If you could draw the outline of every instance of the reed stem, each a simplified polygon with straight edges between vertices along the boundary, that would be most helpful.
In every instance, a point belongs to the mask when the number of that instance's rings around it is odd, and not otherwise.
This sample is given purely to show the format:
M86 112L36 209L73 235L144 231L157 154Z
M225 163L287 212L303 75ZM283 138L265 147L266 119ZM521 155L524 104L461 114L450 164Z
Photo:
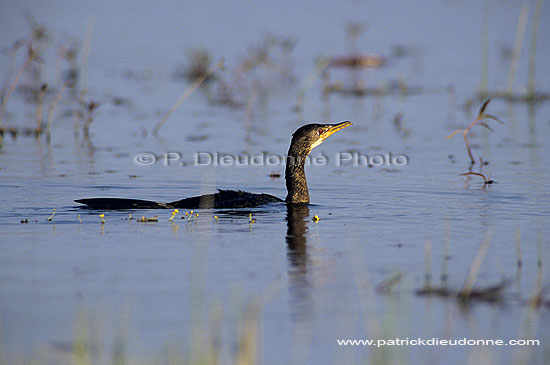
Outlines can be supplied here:
M175 112L188 97L209 77L218 69L223 69L223 60L219 64L211 68L208 72L203 74L196 78L194 82L189 86L177 100L163 116L156 125L153 130L153 134L157 135L160 129L171 115Z
M483 262L489 247L491 240L492 236L492 232L488 232L485 239L480 246L477 253L475 258L470 267L469 272L459 296L465 299L469 298L471 293L480 268Z
M535 95L535 80L536 48L538 31L540 16L542 9L542 0L537 0L535 7L532 34L529 54L528 71L528 77L527 98L533 99Z
M512 95L514 86L516 72L519 61L519 57L521 53L525 32L529 10L529 6L526 0L522 5L520 11L517 28L516 30L516 34L508 76L507 87L506 92L508 95Z
M68 84L64 83L56 95L49 109L47 124L46 131L47 139L50 140L51 133L51 126L53 121L54 111L57 105L61 99L63 91L64 91Z
M22 76L26 69L36 57L37 55L36 51L32 47L30 43L28 46L28 52L27 57L24 63L17 73L14 80L4 95L2 95L2 104L0 110L0 128L2 124L2 118L5 111L6 106L8 98L9 98L16 88Z

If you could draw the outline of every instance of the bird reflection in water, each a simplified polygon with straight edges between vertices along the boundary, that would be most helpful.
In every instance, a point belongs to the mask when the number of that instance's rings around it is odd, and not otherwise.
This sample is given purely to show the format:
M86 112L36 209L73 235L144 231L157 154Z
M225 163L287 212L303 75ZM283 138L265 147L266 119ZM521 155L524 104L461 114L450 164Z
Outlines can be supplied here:
M307 236L309 217L309 208L308 204L287 204L287 233L286 237L287 247L288 271L291 314L298 319L306 317L311 313L312 307L312 301L310 293L311 284L308 275L308 265L309 259L307 253Z

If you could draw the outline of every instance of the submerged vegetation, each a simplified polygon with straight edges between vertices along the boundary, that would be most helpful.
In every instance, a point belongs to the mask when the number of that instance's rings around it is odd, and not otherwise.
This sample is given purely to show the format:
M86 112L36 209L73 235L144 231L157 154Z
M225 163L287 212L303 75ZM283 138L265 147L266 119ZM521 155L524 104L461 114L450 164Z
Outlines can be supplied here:
M484 175L480 173L470 172L466 172L468 173L459 174L462 176L473 175L482 177L484 180L484 186L487 185L493 184L494 182L492 179L488 178Z
M94 111L105 101L90 100L86 89L87 61L90 50L91 35L93 22L89 23L85 37L81 45L73 40L58 45L56 82L50 85L46 83L42 65L48 61L46 57L47 46L51 46L51 35L44 26L38 25L30 13L25 14L31 26L31 34L27 37L14 42L12 46L3 52L9 57L9 65L0 94L0 138L9 133L14 138L21 134L39 137L44 133L50 141L55 114L55 110L64 97L70 98L70 110L62 112L63 118L68 114L72 115L75 121L75 136L79 136L82 128L84 138L89 140ZM216 71L226 70L223 57L217 64L212 64L213 57L209 51L203 48L190 51L188 62L173 73L173 81L188 81L190 84L172 106L165 111L161 119L154 125L152 131L155 136L168 119L197 88L202 87L210 103L235 108L250 108L257 95L266 95L284 91L295 83L294 64L292 53L295 43L291 38L268 34L256 45L251 46L243 57L231 66L231 71L220 73ZM16 90L24 96L25 103L36 104L36 128L6 126L11 116L8 111L9 101ZM23 48L27 50L25 59L20 66L16 67L17 56ZM126 103L123 98L115 97L112 102L116 105L122 105ZM48 114L46 119L43 111L47 106ZM48 106L50 94L55 95ZM78 60L80 54L80 66Z
M301 112L306 106L305 93L316 84L325 108L331 95L362 97L373 97L373 113L381 113L383 97L396 97L396 103L402 103L403 97L434 91L443 94L444 87L411 86L404 76L374 84L367 76L391 67L409 53L402 47L389 55L357 52L356 38L366 30L360 23L348 24L349 52L342 55L321 57L301 81L296 70L293 53L296 46L295 38L267 34L236 58L228 60L205 48L194 49L187 54L187 59L170 74L173 82L185 84L180 95L166 96L167 103L153 119L153 123L141 132L145 137L150 129L156 136L169 119L191 96L204 97L210 105L241 116L248 144L253 129L255 106L269 104L270 97L295 92L297 97L296 111ZM109 104L105 96L89 93L85 82L86 62L79 58L88 58L91 30L83 43L71 40L56 44L47 28L37 23L30 13L25 13L31 29L30 34L4 50L9 64L0 93L0 148L3 136L33 136L37 141L45 134L48 145L57 128L65 128L59 118L73 118L76 141L90 141L97 126L94 122ZM440 284L432 285L431 260L431 244L426 245L425 285L407 281L412 276L403 271L393 273L373 288L366 274L361 276L366 260L358 260L360 269L354 270L358 296L366 298L363 308L368 333L381 335L395 332L401 308L383 308L385 320L371 302L376 293L390 304L403 304L394 298L422 296L427 302L432 296L458 305L463 309L481 303L488 306L514 304L526 309L528 313L550 309L550 285L544 285L541 243L538 254L537 269L541 277L529 297L513 292L512 286L521 282L520 277L513 281L507 271L501 281L494 280L488 285L475 285L492 239L489 234L474 257L462 286L448 284L447 263L450 259L447 246L442 256L442 279ZM247 364L262 363L262 310L265 303L282 285L277 283L258 298L251 298L244 307L238 309L237 319L226 319L221 305L208 312L196 314L201 327L188 329L188 333L196 332L195 338L185 343L167 343L166 347L152 362L204 364L236 363ZM208 212L168 210L156 216L148 216L141 212L133 219L131 213L125 218L108 213L82 215L75 212L63 212L58 205L49 216L40 214L39 219L15 218L23 224L19 228L32 228L34 224L60 225L60 217L70 214L70 221L81 229L82 225L101 226L101 234L115 225L114 220L126 220L123 230L177 230L181 227L208 233L200 224L206 222L222 233L225 224L236 224L244 235L263 228L264 222L258 212ZM500 98L508 102L541 102L550 99L549 94L535 89L534 58L541 0L537 1L529 61L529 80L526 94L514 92L513 84L520 49L515 45L508 88L504 91L490 92L485 84L474 99L465 102L466 106L483 102L475 119L466 127L453 131L447 138L462 134L470 164L470 171L456 176L462 170L452 172L452 179L483 179L483 195L503 185L501 172L497 176L500 183L489 189L485 188L495 183L490 174L471 171L476 161L470 139L474 139L477 124L493 132L490 121L502 122L496 115L486 113L491 99ZM134 357L126 333L120 334L109 347L101 347L93 320L85 313L77 322L73 342L68 344L47 344L36 355L37 362L89 364L101 360L118 364L150 362ZM415 138L414 126L402 111L392 110L390 114L391 126L403 145L410 145ZM334 217L338 214L316 212L305 219L317 239L335 226ZM48 60L45 50L53 44L57 47L58 74L48 83L42 66ZM403 355L397 350L374 350L368 354L374 363L399 363ZM23 101L33 116L17 123L21 116L10 113L12 103ZM445 89L449 94L449 120L454 120L454 108L457 104L455 89L450 86ZM516 239L517 271L523 264L519 232ZM289 271L289 277L306 273L305 263L299 263ZM293 261L307 248L305 244L287 252ZM209 139L206 134L187 136L187 141L196 143ZM113 105L130 105L125 97L113 97ZM275 180L282 178L279 170L261 176ZM526 16L522 13L517 33L520 40ZM322 268L321 281L333 274ZM480 169L489 163L478 156ZM0 335L0 363L3 358ZM221 330L226 325L233 331Z
M50 141L56 108L64 97L71 97L74 103L62 115L72 114L75 121L75 136L82 128L84 138L88 139L94 111L104 100L90 100L87 96L87 65L93 28L92 19L88 24L84 38L81 42L69 39L55 45L52 33L43 25L39 24L28 10L24 15L30 29L29 35L16 41L4 51L10 61L0 93L1 98L0 117L0 138L8 133L14 138L20 135L40 137L43 133ZM151 129L155 136L168 119L196 89L200 88L211 104L246 110L246 128L249 132L252 109L258 98L265 104L269 95L288 91L297 82L293 52L297 42L291 37L267 34L255 44L249 46L246 52L225 67L223 60L214 65L215 53L205 48L191 49L187 54L187 61L172 71L172 79L177 82L186 82L190 83L174 104L163 112L162 116ZM408 56L416 64L419 51L411 46L395 45L387 55L360 52L357 45L359 37L367 33L367 26L360 22L346 23L345 30L348 53L321 57L310 74L304 78L297 90L297 112L302 110L306 90L311 87L318 77L322 79L321 91L325 102L331 93L338 93L344 96L371 96L378 99L387 96L406 96L428 92L442 92L440 87L410 86L405 77L401 76L375 84L367 79L364 69L376 74L378 69L391 66ZM547 99L547 94L535 90L535 56L542 1L537 0L533 18L528 68L528 91L525 96L512 92L528 16L528 7L523 7L519 15L517 32L511 59L506 92L487 92L488 67L483 66L479 99L502 98L509 100L542 101ZM9 126L5 119L10 117L7 107L14 91L19 91L27 102L36 104L36 128ZM56 73L53 84L45 82L44 67L46 51L53 43L57 48ZM469 127L451 134L463 133L471 163L475 163L468 140L468 131L476 124L490 128L482 119L494 117L480 114ZM488 7L483 22L483 65L487 65L488 39ZM344 82L341 78L331 81L331 74L337 73L338 68L349 74L344 77L352 82ZM16 62L21 49L26 49L26 57L18 67ZM124 102L124 98L115 97L113 103ZM465 105L472 105L474 99L466 101ZM444 90L454 90L453 86L446 86ZM411 131L402 129L404 137ZM217 71L225 68L229 69L223 73ZM44 111L48 110L46 119Z
M468 133L473 126L479 125L484 127L491 131L494 131L487 123L482 120L489 119L494 120L502 124L504 123L499 119L493 115L485 113L485 111L491 99L488 99L481 107L477 116L473 122L469 126L464 129L457 130L450 134L447 138L448 140L454 136L459 133L462 133L469 157L472 165L475 164L475 160L471 151L470 144L468 140Z
M481 288L474 287L475 282L489 247L491 240L491 235L490 232L480 246L477 254L470 266L467 276L461 289L457 290L450 289L445 285L438 287L432 287L431 280L426 279L425 287L416 291L416 295L431 295L455 298L459 300L463 303L476 300L480 301L497 302L502 301L502 292L509 284L507 280L504 280L500 283ZM426 277L432 277L428 270Z
M521 102L533 103L534 102L544 102L550 100L550 93L547 91L537 91L535 85L536 52L540 15L542 12L542 0L536 0L535 8L533 12L533 17L527 69L528 75L527 86L525 92L519 92L514 89L516 73L519 63L527 26L528 22L529 8L528 2L524 2L521 7L518 17L518 21L514 43L511 53L509 70L507 78L507 84L505 90L488 91L489 67L489 29L488 27L490 12L488 1L483 18L482 45L482 68L480 88L476 96L466 103L471 103L477 100L483 100L488 98L499 99L514 103Z
M372 96L376 97L389 96L409 96L425 92L424 88L417 86L411 86L402 78L398 78L384 82L380 85L370 85L366 78L360 77L362 71L373 71L386 66L392 61L398 61L408 54L403 47L398 48L402 51L394 53L390 56L386 56L376 53L358 53L356 44L358 36L366 31L366 27L358 23L349 23L346 28L346 36L349 49L349 53L341 56L330 56L322 59L317 63L322 66L323 85L322 90L325 99L329 98L330 94L337 93L346 96L355 96L359 97ZM330 81L332 71L338 70L342 69L346 71L351 75L352 83L346 83L341 80Z
M82 84L78 90L81 79L80 75L85 72L85 61L80 69L76 62L79 51L77 42L71 41L57 45L57 73L52 84L46 82L47 76L44 71L44 64L48 62L46 56L52 43L52 36L45 26L38 24L33 15L28 10L24 15L31 29L30 34L26 37L18 40L8 49L3 50L9 56L9 64L0 93L1 102L0 113L0 138L9 133L14 139L19 135L41 137L44 133L49 141L51 137L51 132L57 106L65 95L65 90L69 89L73 103L70 113L81 122L74 129L83 128L85 137L89 136L89 128L92 121L92 113L100 103L91 101L86 103L79 99L78 94L83 96L87 93ZM8 107L14 93L18 93L22 98L24 103L34 105L36 118L35 128L25 127L7 126L11 118ZM17 68L16 63L20 49L26 49L26 55L21 65ZM50 94L55 95L50 103Z

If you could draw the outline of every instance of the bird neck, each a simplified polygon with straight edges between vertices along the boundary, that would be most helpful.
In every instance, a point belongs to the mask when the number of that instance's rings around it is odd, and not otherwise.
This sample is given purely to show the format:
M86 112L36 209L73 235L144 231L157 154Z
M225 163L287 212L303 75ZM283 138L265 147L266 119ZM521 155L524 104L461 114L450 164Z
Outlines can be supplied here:
M287 196L285 200L288 203L310 203L309 195L305 172L305 164L309 151L297 148L292 143L288 152L285 172L285 176L287 191Z

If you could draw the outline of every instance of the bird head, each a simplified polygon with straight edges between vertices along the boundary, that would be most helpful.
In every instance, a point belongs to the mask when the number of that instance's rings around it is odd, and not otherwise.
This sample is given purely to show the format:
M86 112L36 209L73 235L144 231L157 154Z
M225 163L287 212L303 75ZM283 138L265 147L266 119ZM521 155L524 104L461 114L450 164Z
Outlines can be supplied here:
M313 148L317 147L333 134L338 131L352 125L351 121L345 121L337 124L308 124L303 126L296 130L292 136L291 146L293 146L302 152L309 154Z

